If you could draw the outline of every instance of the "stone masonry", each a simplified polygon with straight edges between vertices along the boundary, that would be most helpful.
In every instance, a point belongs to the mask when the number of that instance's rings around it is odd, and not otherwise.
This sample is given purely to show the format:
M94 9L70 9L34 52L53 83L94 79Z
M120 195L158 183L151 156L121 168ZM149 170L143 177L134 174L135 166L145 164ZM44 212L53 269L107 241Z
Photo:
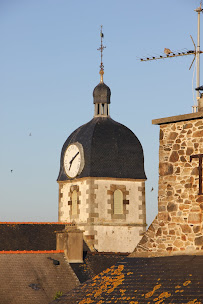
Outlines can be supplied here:
M152 123L160 125L159 169L158 213L156 217L139 243L132 255L138 255L143 253L149 255L192 254L199 254L203 252L203 196L201 188L201 163L199 159L203 156L203 120L201 112L156 120Z
M84 231L84 239L91 251L108 252L132 252L146 230L145 186L145 181L141 180L110 178L86 177L63 182L59 182L59 220L66 223L74 222L78 228ZM122 190L123 196L123 214L114 214L113 194L116 189ZM73 191L77 191L77 214L72 215L72 195Z

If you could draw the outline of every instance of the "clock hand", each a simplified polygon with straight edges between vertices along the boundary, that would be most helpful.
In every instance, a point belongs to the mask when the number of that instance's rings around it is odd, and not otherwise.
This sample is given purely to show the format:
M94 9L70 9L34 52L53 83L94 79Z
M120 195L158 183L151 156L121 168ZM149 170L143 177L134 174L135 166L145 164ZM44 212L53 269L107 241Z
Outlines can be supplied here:
M77 156L79 154L79 150L73 158L72 158L71 162L73 162L73 161Z
M73 160L76 158L79 153L79 150L74 157L73 157L69 163L70 164L69 169L69 171L72 165Z

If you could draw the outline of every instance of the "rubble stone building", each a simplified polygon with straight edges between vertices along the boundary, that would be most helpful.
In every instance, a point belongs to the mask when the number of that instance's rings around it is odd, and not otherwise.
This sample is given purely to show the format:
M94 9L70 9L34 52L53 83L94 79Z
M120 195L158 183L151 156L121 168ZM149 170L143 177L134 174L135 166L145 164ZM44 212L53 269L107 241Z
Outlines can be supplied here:
M160 125L159 167L159 181L158 204L158 215L148 229L145 235L139 243L136 249L137 252L144 252L156 255L166 255L178 253L197 254L203 253L203 202L202 179L203 136L203 111L195 113L153 120L153 124Z
M152 304L150 303L203 304L203 202L202 179L203 137L203 113L199 105L199 112L195 113L153 120L153 124L160 124L159 171L159 181L158 214L134 250L129 256L118 262L113 266L105 270L91 280L79 286L53 303L66 304L109 303ZM203 102L203 97L199 102Z

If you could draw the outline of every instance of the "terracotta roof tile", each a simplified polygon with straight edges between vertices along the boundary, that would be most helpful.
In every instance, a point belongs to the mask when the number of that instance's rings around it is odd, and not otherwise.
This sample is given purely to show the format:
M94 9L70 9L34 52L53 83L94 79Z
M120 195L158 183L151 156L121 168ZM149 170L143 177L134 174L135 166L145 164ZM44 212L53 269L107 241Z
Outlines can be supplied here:
M0 254L37 254L52 253L64 253L64 250L49 250L39 251L41 250L35 251L32 250L30 251L25 250L21 251L15 251L9 250L11 251L3 251L5 250L1 251L0 250Z

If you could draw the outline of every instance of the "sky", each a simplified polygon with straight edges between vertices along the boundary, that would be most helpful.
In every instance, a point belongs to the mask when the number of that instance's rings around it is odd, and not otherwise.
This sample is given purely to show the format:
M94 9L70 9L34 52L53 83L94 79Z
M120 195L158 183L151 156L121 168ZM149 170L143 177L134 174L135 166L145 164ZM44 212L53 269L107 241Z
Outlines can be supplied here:
M0 0L0 136L1 140L0 159L0 221L37 221L50 222L58 220L58 185L56 181L59 171L61 149L66 139L75 129L92 119L94 110L92 93L94 88L99 82L100 53L96 50L100 47L100 26L103 25L104 41L106 48L103 55L104 71L104 82L111 88L111 97L110 114L111 118L125 125L133 131L139 139L143 147L145 160L147 223L151 223L157 214L158 196L159 127L150 123L153 119L191 113L194 102L195 75L194 66L189 70L194 55L148 62L140 62L139 58L162 55L165 47L175 52L194 49L190 36L197 42L197 13L193 10L200 6L199 0L153 0L138 1L134 0L85 0ZM201 30L203 22L201 15Z

